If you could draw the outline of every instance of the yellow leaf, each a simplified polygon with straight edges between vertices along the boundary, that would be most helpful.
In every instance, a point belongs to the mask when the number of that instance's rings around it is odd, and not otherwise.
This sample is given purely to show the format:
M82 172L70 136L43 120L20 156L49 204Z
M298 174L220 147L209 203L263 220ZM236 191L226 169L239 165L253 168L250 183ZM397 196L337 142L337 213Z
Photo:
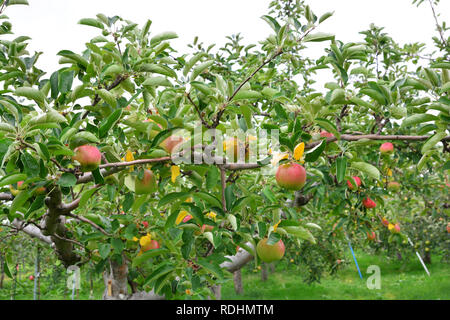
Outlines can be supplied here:
M175 222L176 224L177 225L181 223L184 218L188 215L188 212L183 210L182 212L181 210L177 217Z
M214 220L215 222L216 218L216 213L215 213L211 211L212 212L210 212L205 215L209 218Z
M288 153L279 153L277 152L273 154L273 157L271 161L272 165L274 166L278 164L278 162L284 159L288 159L289 155Z
M395 227L393 224L389 223L388 228L390 231L394 229Z
M279 224L281 223L281 220L279 220L278 223L276 223L273 227L273 232L276 232L277 229Z
M175 165L173 166L171 166L171 179L172 183L175 183L176 179L180 174L180 167Z
M190 203L192 202L193 202L193 201L192 197L190 197L184 201Z
M140 244L141 246L145 246L151 242L151 236L152 235L148 234L147 235L140 238Z
M302 158L304 151L305 147L305 143L303 142L302 142L296 146L294 150L294 159L298 161Z
M390 169L387 170L387 175L390 177L392 177L392 170Z
M140 240L136 237L132 237L134 238L132 239L135 243L136 242Z
M127 150L125 157L125 161L127 162L134 161L134 157L132 152L129 150ZM130 166L129 170L131 173L134 169L134 166Z

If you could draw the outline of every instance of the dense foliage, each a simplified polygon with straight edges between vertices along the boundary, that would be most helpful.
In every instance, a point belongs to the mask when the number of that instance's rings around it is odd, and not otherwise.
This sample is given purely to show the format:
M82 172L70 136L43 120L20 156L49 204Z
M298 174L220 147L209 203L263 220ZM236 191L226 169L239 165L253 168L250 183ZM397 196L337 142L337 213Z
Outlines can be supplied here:
M64 266L94 264L96 272L105 272L105 297L123 298L128 296L128 282L134 293L145 290L170 298L187 297L206 298L211 295L210 288L221 284L230 276L223 263L241 247L253 254L258 240L268 237L271 245L282 239L288 244L288 259L298 251L300 262L311 265L308 281L318 280L323 271L336 269L336 261L349 237L359 241L374 230L385 246L405 242L408 236L423 242L421 232L430 216L442 219L431 221L434 247L444 250L448 236L445 225L448 220L448 184L444 182L449 171L450 75L450 38L445 38L445 24L439 25L433 54L423 57L424 44L416 43L401 46L379 27L373 25L362 33L363 41L346 43L321 30L320 23L332 17L332 13L316 15L303 1L282 0L271 3L269 14L262 17L274 31L258 44L243 44L240 35L230 36L225 46L220 48L194 40L188 52L176 52L169 42L178 36L172 32L151 34L151 19L142 27L119 16L109 17L102 14L80 20L80 24L99 29L98 36L88 41L83 52L59 51L61 69L48 73L38 67L39 52L31 56L27 49L30 39L25 36L0 41L0 154L2 239L20 230L50 245ZM208 143L209 128L225 133L224 150L238 149L239 144L249 154L251 142L259 141L262 130L278 130L279 145L271 143L267 154L243 164L228 156L222 164L222 141L217 137L214 163L177 163L171 157L170 138L180 142L191 156L208 152L206 146L192 142L200 135ZM301 163L307 171L306 184L298 191L286 190L275 182L277 163ZM302 50L317 42L328 43L325 54L317 60L305 57ZM334 78L325 83L323 92L311 89L319 69L330 69ZM80 146L92 145L102 154L79 155ZM12 34L12 24L2 15L1 35ZM1 11L13 4L28 4L25 0L1 0ZM355 175L361 179L361 186L352 191L348 183ZM394 152L379 151L380 145L388 141L393 142ZM400 182L400 191L387 188L391 181ZM381 218L387 218L393 226L382 227ZM3 247L10 262L12 246ZM365 204L368 197L377 205L374 209ZM242 133L234 140L229 130ZM177 140L181 129L189 135Z

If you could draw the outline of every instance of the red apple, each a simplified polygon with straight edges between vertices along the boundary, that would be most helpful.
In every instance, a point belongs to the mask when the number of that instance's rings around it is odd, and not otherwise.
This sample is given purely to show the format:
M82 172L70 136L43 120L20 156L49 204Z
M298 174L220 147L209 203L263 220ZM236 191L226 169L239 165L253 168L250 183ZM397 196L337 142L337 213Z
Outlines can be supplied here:
M448 233L450 233L450 223L449 223L446 228Z
M149 224L147 221L143 221L142 224L144 227L144 228L148 228Z
M399 224L397 222L394 226L393 232L395 233L399 233L401 229L400 228Z
M382 218L382 224L387 227L388 227L389 223L389 222L386 218Z
M371 209L369 208L374 208L376 207L376 203L371 199L368 197L364 199L363 198L363 202L362 200L364 207Z
M285 253L285 246L282 240L280 240L276 243L272 245L268 245L267 243L268 239L264 238L258 242L256 250L259 257L262 261L268 263L282 259Z
M380 146L380 152L383 154L389 154L393 153L394 149L394 147L392 143L388 142L384 143Z
M176 147L184 141L183 137L179 136L172 135L164 140L160 145L163 149L170 154L172 154L172 153Z
M306 179L306 171L303 166L296 163L289 163L287 164L282 164L278 167L275 178L279 186L285 188L289 190L299 190L305 185Z
M347 180L347 184L349 188L350 189L354 191L358 189L361 185L361 179L357 176L353 176L353 181L349 180Z
M34 280L34 276L32 275L30 275L29 278L30 281L33 281Z
M156 178L151 170L145 169L144 171L144 175L142 179L139 179L139 177L136 177L135 184L135 193L138 194L146 194L153 193L157 188L157 183Z
M152 249L156 249L160 248L158 241L154 240L151 240L149 243L141 248L142 251L145 252Z
M389 190L395 192L399 191L401 187L400 183L399 183L395 181L392 181L388 183L387 188Z
M74 149L75 155L71 159L79 162L81 166L81 170L84 172L92 171L98 168L101 162L101 154L97 147L88 145L84 145L78 147Z
M334 138L334 135L332 133L322 130L324 131L321 131L320 135L321 137L330 138Z
M370 232L367 232L367 236L368 240L372 240L372 241L376 239L376 235L374 231Z

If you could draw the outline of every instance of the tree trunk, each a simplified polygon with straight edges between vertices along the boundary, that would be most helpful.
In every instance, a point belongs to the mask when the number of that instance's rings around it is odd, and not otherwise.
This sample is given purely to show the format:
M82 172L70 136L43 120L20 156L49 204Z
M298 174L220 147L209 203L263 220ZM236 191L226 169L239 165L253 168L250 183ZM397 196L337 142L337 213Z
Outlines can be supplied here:
M103 277L105 285L105 290L103 294L103 300L125 300L128 296L128 268L127 264L123 258L122 265L113 260L110 261L110 266L109 270L103 273Z
M155 294L153 290L150 292L140 291L129 295L128 288L128 268L127 263L124 258L122 264L120 264L115 261L111 260L109 269L103 273L103 277L105 286L105 290L103 294L103 300L163 300L165 296L160 296Z
M221 300L221 285L215 285L210 288L216 300ZM211 301L211 296L210 299Z
M430 264L432 263L431 259L431 255L429 251L427 252L425 252L423 260L425 264Z
M234 287L236 294L239 295L243 294L243 290L242 279L241 268L233 273Z
M273 262L269 264L269 269L271 274L275 273L276 270L275 265Z
M267 264L265 263L261 263L261 279L263 282L267 280L268 278L268 273Z

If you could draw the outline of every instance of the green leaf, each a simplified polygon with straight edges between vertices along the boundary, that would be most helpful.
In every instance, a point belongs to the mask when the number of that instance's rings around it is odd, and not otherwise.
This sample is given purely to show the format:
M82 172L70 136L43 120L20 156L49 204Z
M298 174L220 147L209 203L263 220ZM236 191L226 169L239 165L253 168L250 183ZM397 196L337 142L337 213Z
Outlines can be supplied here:
M346 174L347 164L347 158L345 157L338 157L336 161L336 174L338 183L340 183L343 181Z
M99 131L99 137L102 138L106 137L108 133L108 132L117 122L120 118L122 114L122 109L116 109L113 113L109 115L105 122L100 126Z
M39 90L34 88L28 87L20 87L15 90L15 95L24 97L30 100L34 100L36 103L40 105L44 103L45 99L45 97L43 93Z
M208 170L206 177L206 189L208 190L212 190L217 184L219 180L220 173L217 167L215 166L210 166L210 167Z
M262 94L256 91L250 90L242 90L242 89L233 97L233 101L251 99L258 99L263 98Z
M186 77L189 72L194 65L204 57L209 57L209 55L205 52L200 52L196 54L187 62L186 63L183 70L183 75Z
M22 162L24 166L24 172L29 176L37 176L39 173L39 165L35 158L28 153L27 152L23 152L21 158Z
M161 86L172 87L172 83L170 81L163 77L159 77L159 76L157 77L151 77L146 79L142 84L144 86L149 86L154 87Z
M309 241L310 242L314 244L316 243L316 241L314 237L309 230L306 229L300 226L286 226L282 228L288 233L300 239Z
M97 136L92 133L88 131L82 131L77 133L72 136L69 142L69 146L72 150L79 146L92 143L97 144L95 143L100 143L100 141L97 137Z
M214 94L214 90L204 83L202 83L204 82L194 81L190 83L192 87L196 89L206 95L209 95Z
M12 203L9 211L9 215L12 217L14 217L16 212L21 208L32 195L32 194L33 193L28 190L22 190L14 199Z
M340 138L340 134L337 130L336 126L330 121L326 119L320 118L316 118L314 121L321 127L327 131L331 133L338 139Z
M381 105L386 105L387 102L383 94L376 90L367 88L364 88L360 90L361 95L362 94L364 94L370 97L376 101Z
M16 128L10 124L8 123L0 123L0 131L11 133L15 133L16 132Z
M63 187L70 187L75 185L77 181L77 178L71 173L66 172L64 173L63 173L57 183L58 184Z
M421 152L423 154L432 149L436 144L447 136L445 132L439 132L434 135L427 140L422 147Z
M273 245L279 242L281 238L281 235L277 233L272 232L270 235L266 244L269 245Z
M7 6L16 5L29 5L28 1L26 0L9 0L7 4Z
M96 94L101 98L102 98L104 102L105 102L112 107L115 108L117 103L116 100L115 96L109 91L105 89L100 89L96 91Z
M338 104L340 105L345 104L347 103L346 98L346 94L344 89L340 89L340 88L332 91L331 97L330 100L330 104Z
M135 257L132 261L132 267L134 268L138 267L151 258L170 252L166 249L164 248L158 248L156 249L148 250L139 256Z
M82 18L78 23L78 24L90 26L98 28L103 30L104 28L104 27L103 23L95 19L91 18Z
M51 123L60 123L67 122L66 118L60 114L60 113L55 110L51 109L52 110L49 110L45 113L41 115L34 117L30 120L28 124L29 126L46 124Z
M172 266L168 265L163 265L154 271L144 282L144 286L153 281L175 270L176 269Z
M99 243L98 246L99 253L102 259L107 259L111 251L111 245L108 243Z
M211 205L211 206L220 207L222 206L221 201L219 200L215 197L208 193L204 192L197 192L196 191L195 196L205 201Z
M401 127L413 126L414 125L421 123L438 120L439 118L436 116L429 114L415 114L411 116L410 116L403 120Z
M116 253L121 254L123 250L125 247L125 245L121 239L116 238L112 238L111 241L111 245L115 252Z
M351 164L351 168L358 170L377 180L381 179L380 178L380 173L378 169L372 165L364 162L352 162Z
M80 208L84 206L89 200L94 193L98 190L97 188L94 188L86 190L81 194L79 205Z
M273 204L277 203L277 200L275 196L269 187L265 187L262 192L263 192L264 196Z
M162 206L166 205L175 201L183 201L190 197L190 193L186 192L174 192L166 195L162 198L160 200L158 204L158 207L162 207Z
M305 152L305 161L308 162L313 162L317 160L324 150L326 146L327 142L326 144L325 140L322 140L318 145L311 149Z
M316 33L312 34L308 34L308 35L304 37L303 41L306 42L318 42L330 40L334 40L335 39L335 35L326 33Z
M140 67L140 71L145 72L157 73L160 74L175 78L177 77L176 72L171 69L165 66L163 66L155 64L144 64Z
M190 80L191 81L195 80L195 78L208 68L214 64L214 62L215 61L211 60L202 63L195 67L194 68L191 75Z
M272 29L277 33L281 27L277 21L273 18L267 15L265 15L260 18L267 22Z
M228 214L227 217L227 219L231 225L234 231L236 231L238 227L237 224L237 220L235 216L231 214Z
M420 172L434 153L436 151L432 150L428 150L430 151L425 152L422 156L417 165L417 170Z
M334 10L333 12L328 12L322 15L319 19L319 24L323 22L334 14Z
M222 280L224 276L223 273L223 272L219 265L213 264L206 261L206 260L202 258L198 260L198 264L202 267L207 271L211 273L215 276L220 280Z
M12 184L17 183L17 182L26 180L27 176L26 174L12 174L2 178L0 181L0 187L1 187Z
M165 32L158 34L152 38L151 37L150 44L153 46L163 41L173 39L178 38L178 36L176 33L172 32Z

